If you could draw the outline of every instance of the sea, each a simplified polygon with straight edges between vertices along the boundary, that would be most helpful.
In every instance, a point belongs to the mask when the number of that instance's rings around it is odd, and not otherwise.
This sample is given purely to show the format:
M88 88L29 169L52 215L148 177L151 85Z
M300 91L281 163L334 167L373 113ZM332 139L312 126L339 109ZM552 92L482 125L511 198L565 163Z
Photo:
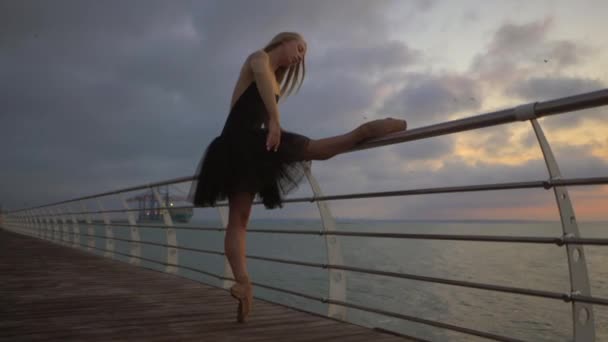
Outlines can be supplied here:
M573 341L572 304L559 300L542 298L352 272L346 272L346 301L354 304L510 337L526 341ZM337 237L345 265L378 270L563 293L570 293L570 285L566 249L553 244L451 241L433 240L346 237ZM424 221L339 219L335 223L338 231L406 233L558 237L563 233L560 221ZM252 281L320 297L328 297L328 273L326 269L256 260L247 260ZM325 238L318 235L250 233L247 237L247 254L317 263L327 263ZM350 308L346 312L346 320L366 327L377 327L431 341L485 341L484 338ZM177 240L180 246L219 251L223 250L223 232L180 229L186 227L221 227L219 220L194 219L186 224L176 224ZM608 299L608 246L584 246L592 296ZM327 314L327 304L263 288L255 288L254 295L259 298L322 314ZM179 250L179 264L220 275L224 274L224 256ZM300 230L321 230L322 225L319 219L253 219L248 228ZM608 341L608 306L593 305L596 341ZM582 237L608 238L608 222L578 222ZM180 268L178 275L216 286L222 286L217 278ZM164 230L141 227L141 240L165 244ZM157 260L166 260L166 248L143 244L142 257ZM112 230L117 238L130 239L129 228L116 227ZM129 253L128 242L117 241L115 247L119 253ZM163 271L164 265L143 261L141 266ZM95 235L104 235L104 226L95 226ZM105 248L105 241L96 238L96 247ZM126 263L127 257L115 256ZM86 243L86 238L81 236L81 243Z

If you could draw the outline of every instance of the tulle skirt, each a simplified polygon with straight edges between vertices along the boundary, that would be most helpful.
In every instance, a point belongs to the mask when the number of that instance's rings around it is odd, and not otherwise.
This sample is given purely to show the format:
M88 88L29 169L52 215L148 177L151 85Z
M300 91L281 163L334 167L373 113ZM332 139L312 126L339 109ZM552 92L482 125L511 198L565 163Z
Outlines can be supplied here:
M225 200L231 193L240 192L247 192L258 195L267 209L282 207L282 198L297 187L305 175L306 162L304 153L310 140L308 137L287 131L282 131L278 152L266 150L267 129L259 128L219 135L209 144L199 163L187 198L196 207L214 206L217 201Z

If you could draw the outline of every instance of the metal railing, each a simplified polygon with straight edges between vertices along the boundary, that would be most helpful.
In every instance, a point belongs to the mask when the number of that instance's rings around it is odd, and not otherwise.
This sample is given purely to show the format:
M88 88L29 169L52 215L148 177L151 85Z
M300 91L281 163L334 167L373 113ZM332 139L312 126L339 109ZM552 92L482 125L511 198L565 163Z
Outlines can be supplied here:
M584 245L608 246L608 239L580 237L577 222L566 186L578 186L608 184L608 177L580 178L563 179L548 142L536 118L608 104L608 89L597 91L544 102L526 104L512 108L406 131L366 142L348 152L432 137L519 121L530 121L535 132L546 162L549 178L545 180L491 184L485 184L334 195L323 195L307 164L306 175L313 192L313 197L287 198L284 203L315 202L319 208L322 230L248 229L248 233L316 235L324 237L327 251L327 263L317 263L253 255L246 255L249 259L328 270L329 297L325 298L256 282L254 286L293 295L328 304L328 316L347 321L346 307L499 341L520 341L514 338L454 325L346 302L346 272L352 272L403 279L558 300L571 303L574 341L595 341L595 317L592 305L608 306L608 299L591 296ZM173 225L169 210L179 208L192 208L192 206L167 207L156 188L161 186L192 181L195 177L189 176L112 191L3 213L4 228L64 244L69 246L101 251L108 257L119 255L128 257L130 263L137 265L145 261L165 266L165 271L174 273L179 269L189 270L221 280L225 289L234 281L227 261L222 275L182 265L178 261L179 250L223 256L225 252L180 246L175 235L176 229L224 232L227 222L227 202L218 203L217 207L223 227L182 227ZM562 235L550 237L526 236L497 236L438 234L418 234L338 231L326 201L337 200L483 191L531 188L553 189L560 214ZM342 260L341 246L336 236L348 236L364 238L414 239L513 243L552 244L566 249L570 276L570 292L565 293L456 280L402 273L382 271L345 265ZM151 189L161 206L164 221L163 225L138 224L133 214L140 210L130 208L123 198L123 210L104 210L99 198L144 189ZM141 244L167 248L166 260L155 260L141 257ZM141 240L139 227L165 230L165 244ZM94 223L90 215L102 215L105 235L96 235L93 228L100 223ZM128 224L112 223L109 213L126 213ZM130 254L117 252L114 248L115 241L130 243ZM114 228L130 228L130 239L114 237ZM83 201L97 199L100 210L88 210ZM105 248L95 247L95 239L105 239ZM82 211L73 211L70 204L82 204ZM80 225L88 227L86 234L81 232ZM82 244L80 237L88 238L88 244Z

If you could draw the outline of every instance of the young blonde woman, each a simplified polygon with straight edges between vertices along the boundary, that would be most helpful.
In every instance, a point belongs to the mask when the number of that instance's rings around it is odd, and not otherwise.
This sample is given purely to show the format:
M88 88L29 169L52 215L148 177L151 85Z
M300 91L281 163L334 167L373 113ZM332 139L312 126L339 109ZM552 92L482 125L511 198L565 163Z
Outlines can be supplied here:
M282 207L282 197L297 187L304 175L304 162L311 160L326 160L353 147L364 140L406 129L406 121L389 118L368 122L345 134L317 140L281 129L279 109L277 104L279 97L287 97L296 86L300 87L305 75L305 57L307 53L307 43L300 34L293 32L282 32L275 36L266 47L249 55L243 65L232 96L231 109L221 134L213 140L207 148L198 166L195 179L190 190L189 198L196 207L214 206L217 200L229 199L229 217L225 238L225 252L237 283L230 289L231 295L238 300L237 322L245 322L251 310L252 302L252 288L246 266L246 231L254 198L257 193L267 209Z

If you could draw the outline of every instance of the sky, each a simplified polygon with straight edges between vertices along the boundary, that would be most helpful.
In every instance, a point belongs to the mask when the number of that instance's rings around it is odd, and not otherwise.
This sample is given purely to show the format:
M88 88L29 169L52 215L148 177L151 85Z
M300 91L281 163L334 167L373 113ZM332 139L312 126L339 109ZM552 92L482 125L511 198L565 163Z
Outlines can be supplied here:
M347 132L368 120L390 116L407 120L411 129L518 105L607 88L608 84L608 42L605 38L607 1L359 1L355 0L311 1L178 1L135 0L129 1L38 1L10 0L0 2L0 187L0 202L6 210L27 207L185 176L192 175L208 143L220 133L226 117L234 84L244 59L281 31L299 31L308 42L307 75L300 92L280 102L281 127L317 139ZM313 161L312 170L325 195L549 179L543 158L529 121L344 154L325 161ZM559 214L552 191L537 189L333 201L329 203L334 216L344 218L463 219L509 219L556 220ZM565 177L596 177L608 175L608 107L602 107L539 119ZM580 220L608 220L608 186L570 187L575 212ZM319 217L315 204L287 204L281 211L254 207L253 218ZM290 197L310 196L310 187L305 180ZM187 183L174 191L188 191Z

